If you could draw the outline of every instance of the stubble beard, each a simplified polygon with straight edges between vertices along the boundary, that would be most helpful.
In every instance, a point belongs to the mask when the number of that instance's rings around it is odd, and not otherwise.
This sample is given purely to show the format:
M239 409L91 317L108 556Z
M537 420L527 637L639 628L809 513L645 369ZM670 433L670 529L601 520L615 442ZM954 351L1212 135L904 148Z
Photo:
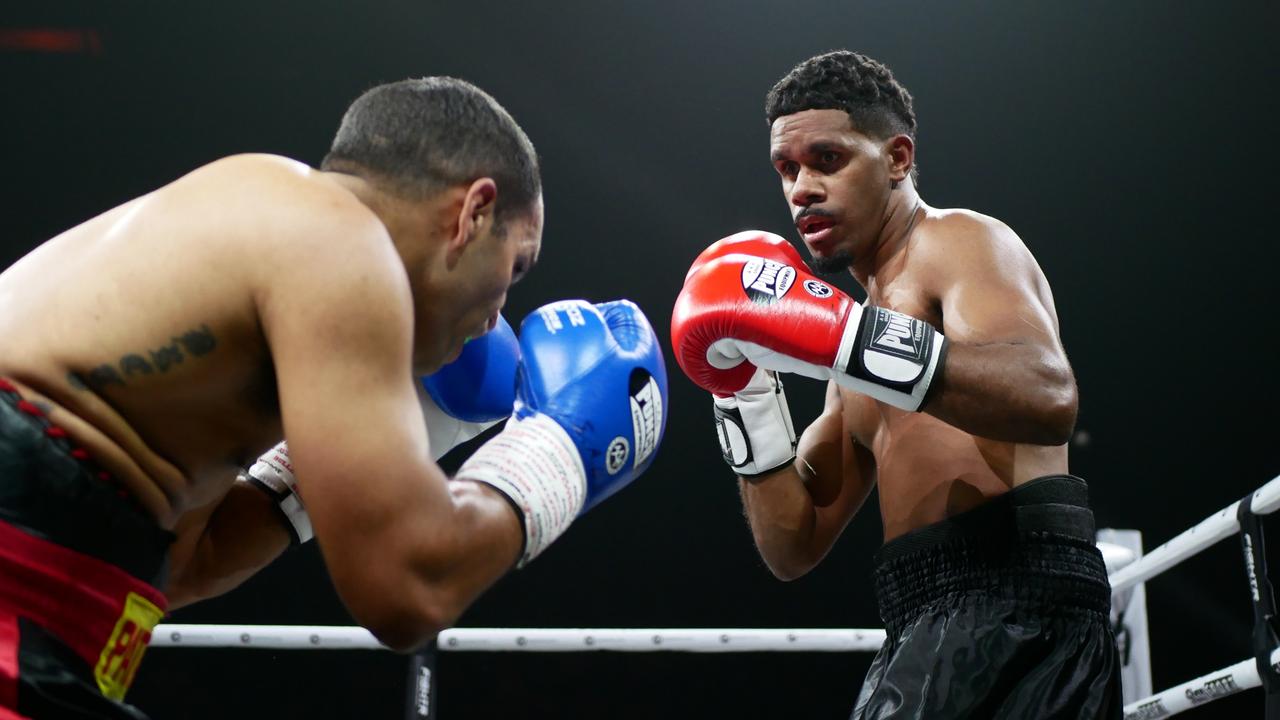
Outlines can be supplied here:
M817 274L828 276L837 275L850 269L853 262L853 255L847 250L841 249L828 256L812 256L810 266Z

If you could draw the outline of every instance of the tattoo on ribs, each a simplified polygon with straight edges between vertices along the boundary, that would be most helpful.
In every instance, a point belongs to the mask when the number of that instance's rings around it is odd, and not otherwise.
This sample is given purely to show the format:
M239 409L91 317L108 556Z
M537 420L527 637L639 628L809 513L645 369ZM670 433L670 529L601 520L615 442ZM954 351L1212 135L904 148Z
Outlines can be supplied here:
M102 364L84 373L70 372L67 377L68 384L76 390L97 389L115 385L126 386L128 380L155 374L164 374L177 365L183 363L188 356L196 358L210 354L217 347L217 340L207 323L171 338L169 343L146 351L147 358L139 353L127 353L115 363Z

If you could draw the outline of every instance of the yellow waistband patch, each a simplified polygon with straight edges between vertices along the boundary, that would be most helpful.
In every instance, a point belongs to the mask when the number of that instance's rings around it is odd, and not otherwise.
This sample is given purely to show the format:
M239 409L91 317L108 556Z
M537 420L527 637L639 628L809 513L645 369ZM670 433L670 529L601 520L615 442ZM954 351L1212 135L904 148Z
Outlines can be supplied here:
M128 592L123 611L101 653L95 672L96 681L103 695L114 700L122 700L131 685L155 627L163 617L161 609L137 593Z

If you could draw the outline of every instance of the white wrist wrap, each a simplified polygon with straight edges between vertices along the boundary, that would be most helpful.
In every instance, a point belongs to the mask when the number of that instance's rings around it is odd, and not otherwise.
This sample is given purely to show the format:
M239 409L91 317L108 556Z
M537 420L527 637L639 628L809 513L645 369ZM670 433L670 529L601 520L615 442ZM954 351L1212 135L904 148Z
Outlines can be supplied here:
M584 506L587 487L586 470L576 447L567 432L548 416L536 414L526 419L511 419L503 431L481 446L460 468L454 479L476 481L490 485L508 497L523 516L525 548L517 567L522 567L538 555L566 530Z
M787 465L795 459L797 441L787 400L781 381L774 373L758 368L746 387L729 397L714 397L714 406L718 435L724 459L739 475L748 476L763 474Z
M314 537L311 522L299 495L296 481L288 455L286 443L282 441L256 461L241 478L265 492L275 500L283 518L287 523L295 543L304 543Z

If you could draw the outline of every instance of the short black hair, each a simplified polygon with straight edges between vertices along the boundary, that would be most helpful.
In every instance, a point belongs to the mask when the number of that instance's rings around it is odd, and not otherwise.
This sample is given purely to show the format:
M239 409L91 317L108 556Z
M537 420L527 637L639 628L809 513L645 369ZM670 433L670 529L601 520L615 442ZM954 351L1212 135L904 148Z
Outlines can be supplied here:
M767 94L765 106L767 120L770 126L780 117L808 110L827 109L843 110L848 114L855 129L881 141L900 133L916 139L917 123L911 95L894 77L887 66L863 54L842 50L818 55L800 63L773 86Z
M539 164L532 142L507 111L490 95L468 82L453 77L426 77L379 85L363 93L347 108L330 150L321 163L321 169L353 174L389 185L394 191L412 197L425 197L450 186L484 177L493 177L499 189L494 217L499 223L509 215L529 212L542 191Z

